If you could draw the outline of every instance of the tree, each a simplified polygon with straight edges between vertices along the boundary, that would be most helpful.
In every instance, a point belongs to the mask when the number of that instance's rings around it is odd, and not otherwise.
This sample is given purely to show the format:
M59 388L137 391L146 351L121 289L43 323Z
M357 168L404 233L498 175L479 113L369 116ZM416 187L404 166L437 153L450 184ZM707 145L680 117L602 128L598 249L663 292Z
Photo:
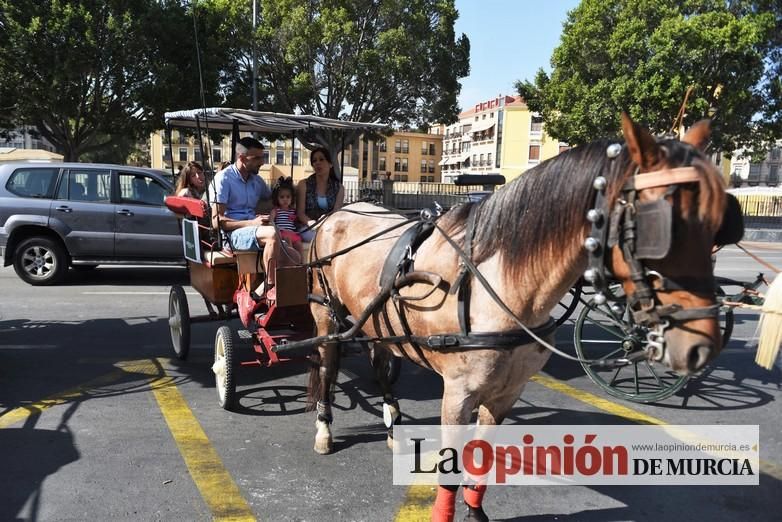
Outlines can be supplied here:
M201 106L198 65L193 36L194 26L192 12L182 2L175 0L0 0L0 10L4 36L0 40L0 94L10 91L15 94L2 126L31 125L70 161L105 150L125 151L127 141L145 138L146 133L162 126L162 113L173 108ZM207 103L222 103L221 70L233 63L231 46L221 38L220 26L229 23L223 15L228 9L228 0L212 0L198 5L196 25L204 36L202 66Z
M259 49L259 81L264 92L270 92L278 110L291 113L300 112L324 117L402 125L418 125L434 121L452 122L459 111L457 99L460 89L458 79L469 74L469 41L464 34L456 40L453 27L458 14L451 0L262 0L257 38ZM318 134L310 133L301 137L302 141L324 145L334 152L339 148L339 135L327 132ZM345 133L345 144L357 139L357 133Z
M551 75L539 70L533 82L520 81L515 85L532 110L541 113L548 133L558 139L573 144L588 142L598 137L619 134L619 113L625 109L635 121L643 122L657 134L670 130L689 86L693 88L683 120L685 127L704 117L713 117L712 150L731 151L741 147L757 148L772 138L782 122L779 93L781 8L778 1L672 0L585 0L567 16L559 46L553 52Z

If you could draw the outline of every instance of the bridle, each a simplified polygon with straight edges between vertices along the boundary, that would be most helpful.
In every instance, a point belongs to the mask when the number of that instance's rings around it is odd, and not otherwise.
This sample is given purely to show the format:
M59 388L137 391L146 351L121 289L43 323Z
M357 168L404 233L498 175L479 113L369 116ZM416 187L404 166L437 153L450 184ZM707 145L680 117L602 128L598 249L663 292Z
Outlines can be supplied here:
M597 290L593 300L596 305L603 305L609 300L618 302L621 298L613 293L609 285L610 279L606 256L612 247L619 245L625 262L629 268L630 277L635 289L627 297L627 304L635 323L649 329L647 336L649 357L655 360L662 360L665 350L663 334L671 325L697 319L716 318L719 312L719 305L691 308L685 308L677 304L661 305L656 292L679 290L714 292L713 278L677 278L675 281L645 267L643 260L656 260L666 258L671 248L673 225L672 205L667 198L675 193L681 184L700 182L702 175L693 165L641 173L635 172L623 186L612 208L606 194L608 182L601 174L592 183L596 192L594 208L588 211L587 218L592 224L591 232L583 245L588 252L588 265L583 278ZM654 201L639 201L638 195L641 190L667 186L666 194ZM621 144L611 144L605 153L612 160L620 155L622 148Z

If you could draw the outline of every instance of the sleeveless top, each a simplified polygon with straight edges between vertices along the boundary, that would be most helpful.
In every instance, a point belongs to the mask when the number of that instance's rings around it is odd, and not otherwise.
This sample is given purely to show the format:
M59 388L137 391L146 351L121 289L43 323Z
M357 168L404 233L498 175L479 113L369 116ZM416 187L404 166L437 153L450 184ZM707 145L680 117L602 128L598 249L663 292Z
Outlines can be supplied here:
M287 209L275 208L275 218L274 222L280 230L285 230L296 231L296 227L295 223L296 217L296 211L293 209Z
M341 186L340 182L329 177L325 196L328 204L328 209L322 209L318 203L318 198L316 180L316 175L313 174L306 179L306 189L305 214L311 219L317 220L323 215L333 210L339 190Z

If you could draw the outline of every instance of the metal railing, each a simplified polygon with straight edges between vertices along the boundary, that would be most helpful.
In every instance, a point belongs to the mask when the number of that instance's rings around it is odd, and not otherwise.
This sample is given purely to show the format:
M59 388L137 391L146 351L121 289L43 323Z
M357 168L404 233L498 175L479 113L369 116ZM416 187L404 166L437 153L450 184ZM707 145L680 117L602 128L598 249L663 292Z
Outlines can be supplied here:
M782 228L782 196L777 196L758 194L748 194L744 195L736 195L741 206L746 228Z

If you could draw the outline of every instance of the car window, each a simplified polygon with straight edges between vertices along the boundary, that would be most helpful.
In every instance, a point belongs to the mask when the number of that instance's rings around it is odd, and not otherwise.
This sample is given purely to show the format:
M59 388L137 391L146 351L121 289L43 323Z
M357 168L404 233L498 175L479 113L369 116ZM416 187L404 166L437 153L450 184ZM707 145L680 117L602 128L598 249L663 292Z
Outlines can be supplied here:
M102 169L70 169L60 186L58 193L58 198L63 197L65 189L67 192L67 199L74 201L105 202L109 202L111 198L110 184L111 176L110 170Z
M54 168L50 167L46 168L34 168L26 167L15 170L10 177L6 185L7 191L23 197L34 197L43 198L50 197L60 168Z
M170 193L166 187L153 178L145 175L133 173L119 173L120 194L121 202L126 203L154 205L162 206L164 203L164 197Z

